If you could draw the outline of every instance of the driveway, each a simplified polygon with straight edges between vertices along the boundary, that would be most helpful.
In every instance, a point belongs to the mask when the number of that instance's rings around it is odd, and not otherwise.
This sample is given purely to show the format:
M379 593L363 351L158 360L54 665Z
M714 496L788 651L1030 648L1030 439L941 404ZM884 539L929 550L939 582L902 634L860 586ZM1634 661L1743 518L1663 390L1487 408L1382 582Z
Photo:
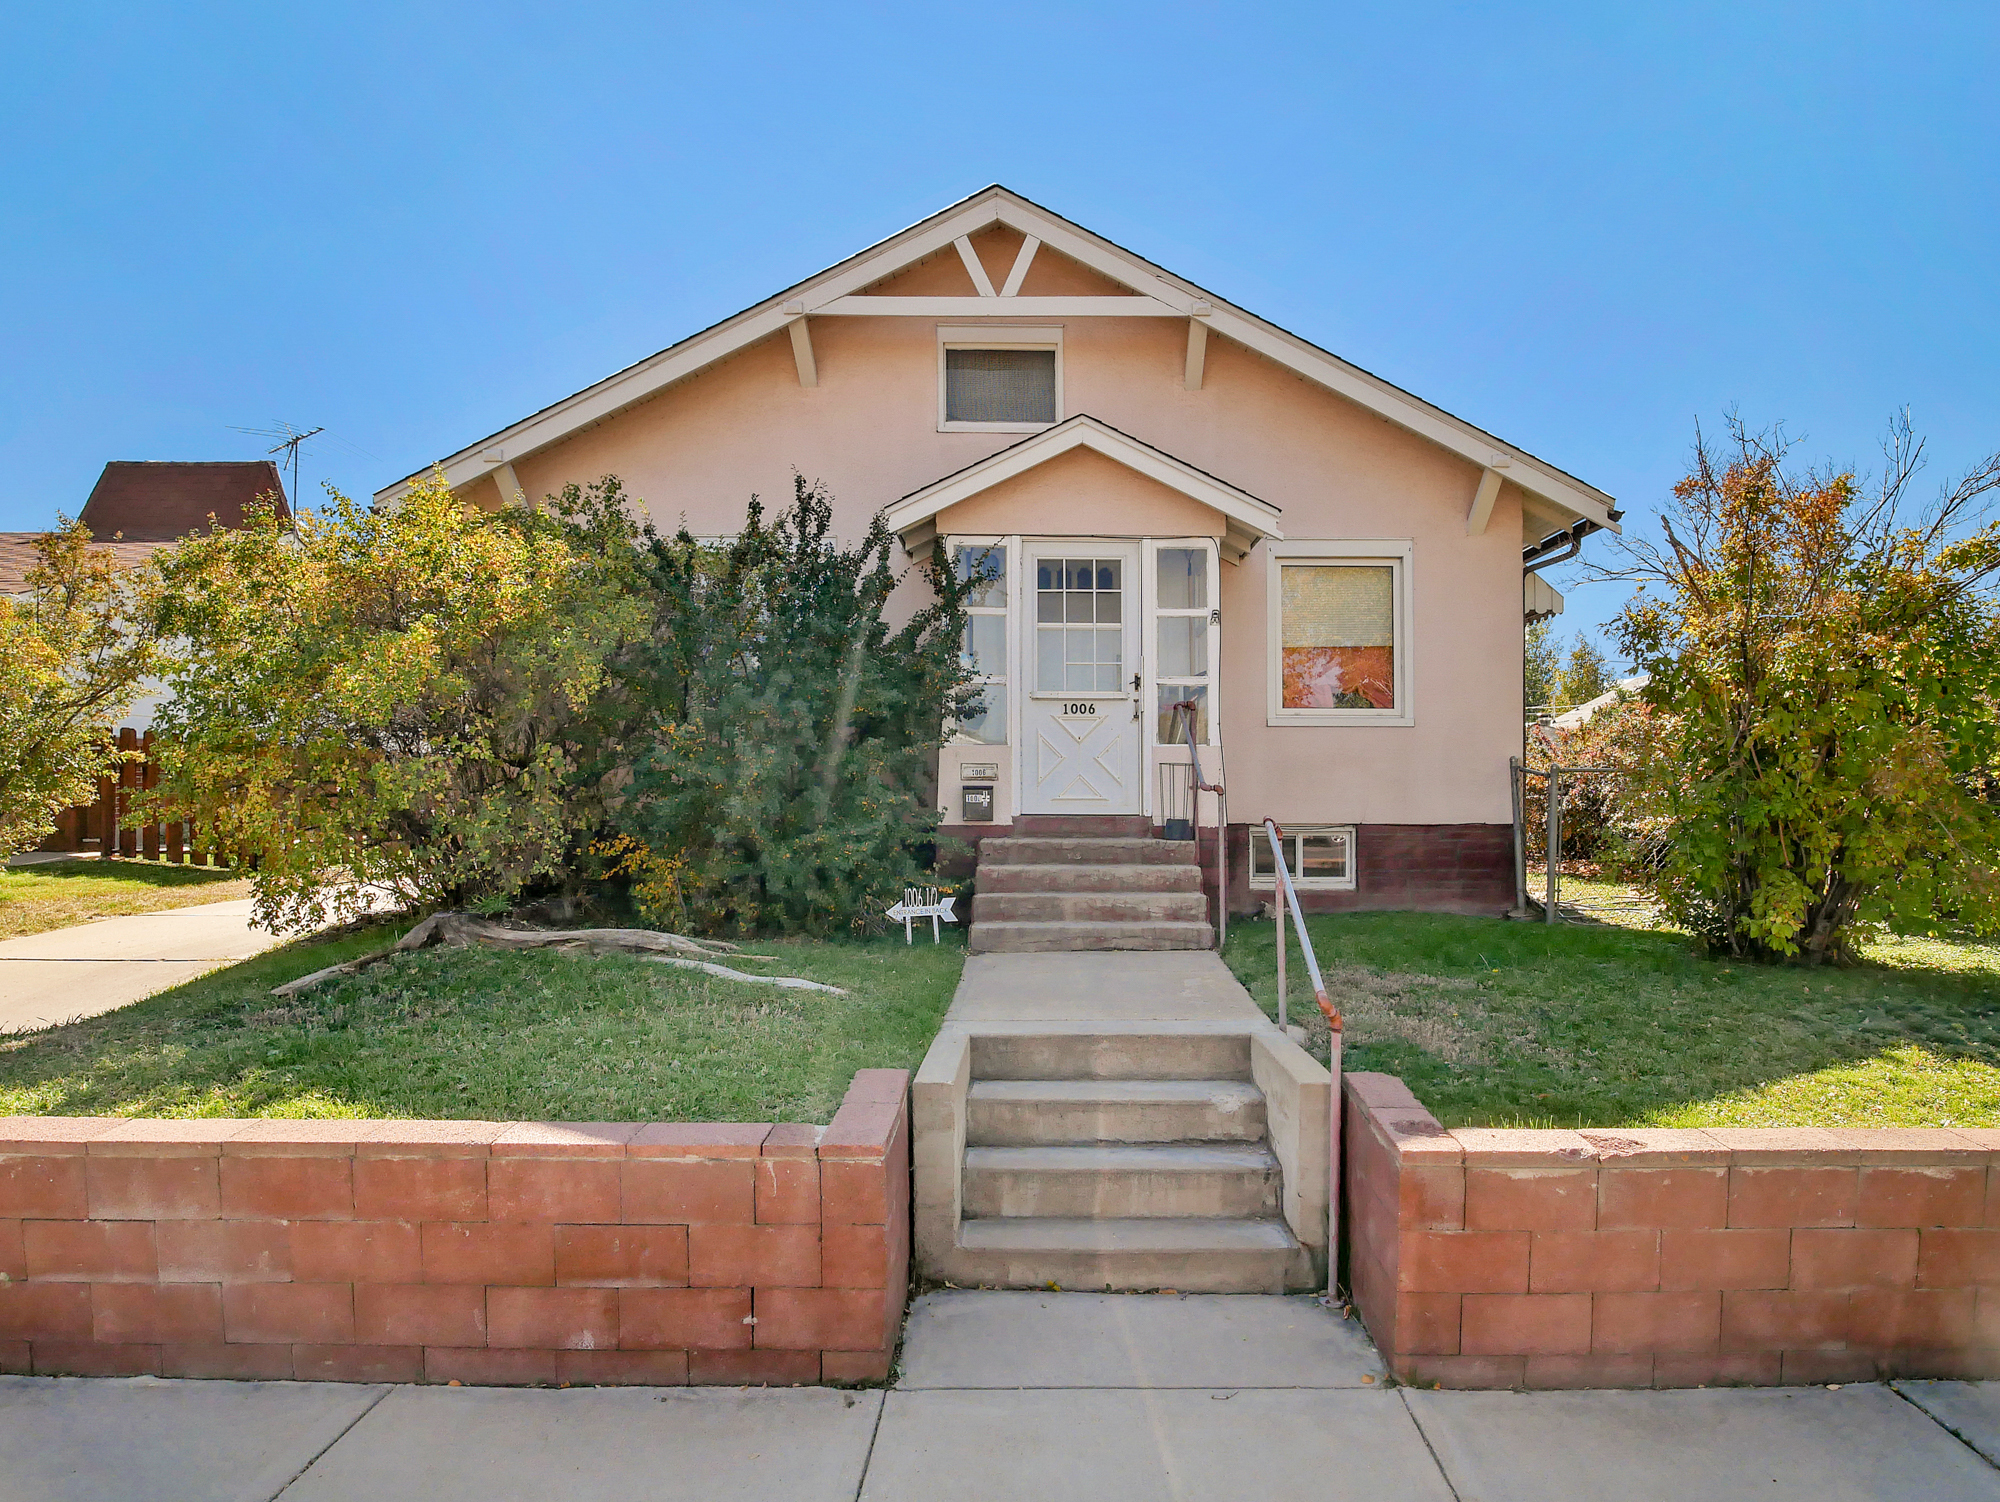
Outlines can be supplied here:
M1324 1502L1677 1502L1743 1499L1776 1502L2000 1500L2000 1384L1910 1382L1822 1388L1543 1393L1443 1393L1391 1388L1359 1328L1306 1298L945 1292L918 1300L908 1324L902 1372L894 1389L504 1389L26 1378L0 1378L0 1502L174 1498L261 1502L490 1502L787 1498L787 1502L1019 1502L1149 1502L1243 1498Z
M0 942L0 1033L32 1030L108 1012L287 942L252 926L250 898L112 918Z

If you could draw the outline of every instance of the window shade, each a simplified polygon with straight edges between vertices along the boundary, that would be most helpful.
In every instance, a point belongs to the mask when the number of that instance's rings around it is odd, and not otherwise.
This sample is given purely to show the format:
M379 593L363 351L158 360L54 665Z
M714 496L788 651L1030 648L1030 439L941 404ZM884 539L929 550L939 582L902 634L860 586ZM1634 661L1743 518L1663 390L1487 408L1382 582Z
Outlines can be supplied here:
M1286 566L1281 570L1282 672L1282 709L1394 709L1394 576L1390 567L1345 565Z
M946 419L951 422L1052 423L1056 421L1055 350L1002 350L948 349L944 350L946 387Z

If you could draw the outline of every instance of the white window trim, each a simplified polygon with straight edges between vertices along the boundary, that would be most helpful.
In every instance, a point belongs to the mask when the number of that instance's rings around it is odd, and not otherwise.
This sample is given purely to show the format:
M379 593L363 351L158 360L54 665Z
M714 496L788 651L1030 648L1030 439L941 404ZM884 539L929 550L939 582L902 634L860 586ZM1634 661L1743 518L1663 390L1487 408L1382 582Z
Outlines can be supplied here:
M1344 891L1356 889L1358 868L1356 825L1291 825L1280 822L1287 847L1286 857L1294 886L1301 891ZM1342 835L1347 843L1346 876L1338 879L1321 877L1309 878L1302 876L1299 841L1305 836ZM1268 849L1268 834L1262 824L1251 826L1253 849L1251 853L1249 883L1250 889L1276 891L1276 872L1266 875L1257 872L1255 842L1263 841Z
M1267 726L1379 726L1404 727L1414 726L1412 601L1413 591L1413 543L1410 539L1270 541L1266 543L1267 645ZM1282 706L1282 607L1281 570L1286 564L1377 565L1387 562L1392 566L1395 692L1397 708L1390 710L1330 708L1322 709L1289 709Z
M1003 325L971 326L941 325L937 327L937 409L939 433L969 432L1032 433L1045 431L1064 420L1063 327ZM946 349L983 350L1031 349L1055 351L1055 420L1048 423L999 423L952 421L947 417Z
M1002 580L1003 602L1000 606L967 606L967 616L995 616L1001 619L1008 666L1006 675L977 675L973 681L988 690L998 689L1007 725L1007 739L997 743L976 740L954 725L947 743L963 746L980 746L1003 754L1016 738L1015 723L1016 706L1013 701L1012 685L1019 648L1013 637L1015 577L1019 564L1017 541L1004 536L964 535L954 534L940 540L949 567L956 569L959 548L997 547L1005 550L1006 572Z

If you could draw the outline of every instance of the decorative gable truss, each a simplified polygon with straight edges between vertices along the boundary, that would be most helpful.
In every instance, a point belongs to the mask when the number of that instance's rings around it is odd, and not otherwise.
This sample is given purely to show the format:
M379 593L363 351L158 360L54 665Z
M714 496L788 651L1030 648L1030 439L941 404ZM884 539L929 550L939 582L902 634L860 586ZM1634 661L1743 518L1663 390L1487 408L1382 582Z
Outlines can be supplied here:
M1183 380L1188 390L1201 390L1209 334L1225 336L1479 466L1480 478L1468 505L1467 532L1484 532L1503 478L1525 492L1528 525L1553 531L1582 520L1614 530L1617 518L1612 497L1243 309L1238 308L997 184L810 279L541 411L442 461L447 482L456 489L491 474L509 493L513 462L642 401L728 355L781 332L788 333L801 385L817 385L810 320L829 317L1009 318L1148 317L1186 320L1187 338ZM971 281L974 296L872 295L866 290L926 258L955 249ZM1020 293L1038 254L1047 247L1128 290L1122 295L1025 296ZM1025 236L1006 276L996 287L971 238L998 223ZM391 502L414 482L415 474L377 493L377 501Z

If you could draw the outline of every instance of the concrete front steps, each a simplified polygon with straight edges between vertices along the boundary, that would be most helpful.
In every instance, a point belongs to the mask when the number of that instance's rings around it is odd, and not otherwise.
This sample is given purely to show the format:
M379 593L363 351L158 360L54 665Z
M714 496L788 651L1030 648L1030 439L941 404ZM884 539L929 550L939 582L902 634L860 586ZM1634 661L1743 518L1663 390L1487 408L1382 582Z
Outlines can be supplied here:
M1314 1260L1287 1223L1286 1174L1270 1136L1266 1095L1252 1076L1256 1040L1246 1031L1099 1032L1078 1031L941 1036L918 1079L919 1259L928 1275L964 1286L1270 1293L1316 1287ZM1276 1034L1261 1041L1266 1052L1294 1047ZM1301 1054L1303 1081L1318 1067Z
M1214 945L1194 842L1153 839L1148 819L1119 816L1023 817L1016 820L1011 835L984 839L979 848L969 945L973 952L1207 949Z

